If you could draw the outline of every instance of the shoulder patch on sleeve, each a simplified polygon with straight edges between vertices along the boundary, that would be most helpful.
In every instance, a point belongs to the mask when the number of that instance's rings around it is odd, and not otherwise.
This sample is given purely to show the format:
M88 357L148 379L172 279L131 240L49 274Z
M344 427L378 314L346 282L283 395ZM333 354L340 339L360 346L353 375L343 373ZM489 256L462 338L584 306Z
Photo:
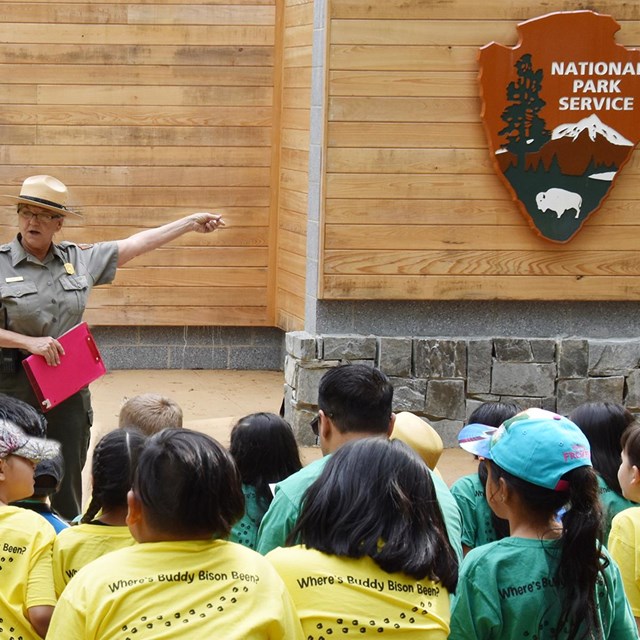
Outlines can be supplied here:
M85 250L90 249L95 245L92 243L81 243L77 245L81 250Z
M10 251L11 249L11 244L9 243L5 243L7 244L1 244L0 247L0 252L1 252L5 253Z

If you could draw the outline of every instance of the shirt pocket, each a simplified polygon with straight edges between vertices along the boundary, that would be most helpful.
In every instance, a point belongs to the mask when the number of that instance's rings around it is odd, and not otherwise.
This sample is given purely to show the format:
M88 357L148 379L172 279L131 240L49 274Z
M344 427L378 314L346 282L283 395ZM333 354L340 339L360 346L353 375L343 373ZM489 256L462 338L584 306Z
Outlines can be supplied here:
M0 295L4 306L6 307L9 325L10 327L12 322L35 317L39 312L39 302L38 291L36 283L32 281L21 281L14 283L5 283L0 285Z
M70 313L81 317L84 312L86 306L89 290L88 278L83 275L67 275L60 278L60 283L64 291L66 311Z

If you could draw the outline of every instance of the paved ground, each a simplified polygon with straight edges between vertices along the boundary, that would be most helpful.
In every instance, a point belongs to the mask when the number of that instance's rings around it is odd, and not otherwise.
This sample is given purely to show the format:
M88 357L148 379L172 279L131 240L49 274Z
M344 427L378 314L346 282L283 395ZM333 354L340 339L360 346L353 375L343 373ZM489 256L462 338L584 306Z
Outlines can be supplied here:
M91 385L94 413L92 444L106 432L116 427L119 410L125 400L140 393L149 392L161 393L174 399L183 409L185 426L208 433L224 444L228 444L230 430L237 419L247 414L259 411L278 412L282 400L283 384L283 372L264 371L172 370L133 370L129 371L113 371ZM473 472L475 466L471 456L459 449L449 449L444 452L438 467L445 481L450 484L461 475ZM303 461L307 462L320 456L318 448L304 448L302 452ZM88 487L88 468L85 468L85 491Z

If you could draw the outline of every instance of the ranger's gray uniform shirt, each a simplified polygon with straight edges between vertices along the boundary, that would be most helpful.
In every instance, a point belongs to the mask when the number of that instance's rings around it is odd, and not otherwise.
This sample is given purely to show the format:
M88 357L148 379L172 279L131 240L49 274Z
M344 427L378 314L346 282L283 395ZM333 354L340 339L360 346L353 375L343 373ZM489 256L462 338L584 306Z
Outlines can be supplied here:
M8 329L23 335L35 337L49 336L57 338L81 321L87 302L88 296L93 286L111 283L116 275L118 252L117 242L103 242L91 245L79 245L68 242L53 244L50 251L42 262L24 250L18 237L11 242L0 246L0 297L7 311Z

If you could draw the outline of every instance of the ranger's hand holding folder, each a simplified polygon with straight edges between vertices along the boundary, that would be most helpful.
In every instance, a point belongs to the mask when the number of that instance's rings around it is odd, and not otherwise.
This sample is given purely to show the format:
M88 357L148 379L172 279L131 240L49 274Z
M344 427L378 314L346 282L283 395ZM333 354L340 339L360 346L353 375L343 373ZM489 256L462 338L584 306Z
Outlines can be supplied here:
M60 355L60 364L56 366L49 366L44 357L39 355L32 355L23 360L22 364L44 412L48 411L106 373L106 369L96 344L86 322L77 325L58 338L64 349L64 355Z

